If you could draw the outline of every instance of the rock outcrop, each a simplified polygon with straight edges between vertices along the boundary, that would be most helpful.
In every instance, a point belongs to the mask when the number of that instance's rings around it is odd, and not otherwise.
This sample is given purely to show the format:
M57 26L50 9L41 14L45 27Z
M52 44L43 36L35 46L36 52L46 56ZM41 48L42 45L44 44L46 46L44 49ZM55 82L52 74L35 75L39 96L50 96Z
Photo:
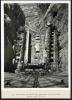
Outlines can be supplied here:
M13 71L17 68L13 68L17 66L13 66L12 61L12 60L15 56L14 41L17 40L17 32L20 26L24 26L25 22L25 17L23 13L22 14L22 10L21 10L19 5L17 4L4 4L4 70L7 71Z

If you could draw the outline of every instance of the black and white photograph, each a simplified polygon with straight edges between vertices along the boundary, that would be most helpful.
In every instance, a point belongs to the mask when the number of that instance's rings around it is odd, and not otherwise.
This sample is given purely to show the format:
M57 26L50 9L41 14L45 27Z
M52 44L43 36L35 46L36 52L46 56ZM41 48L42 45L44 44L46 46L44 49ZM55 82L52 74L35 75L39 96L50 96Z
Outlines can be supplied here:
M4 34L3 36L4 42L2 39L2 41L4 44L4 48L2 52L4 52L4 57L3 71L4 75L3 76L4 80L3 82L4 88L10 89L17 88L41 88L54 88L52 89L61 88L69 88L69 77L70 66L69 62L70 48L70 40L69 21L69 3L62 3L42 2L31 2L27 3L15 2L7 2L3 3L3 23L4 27L3 30Z

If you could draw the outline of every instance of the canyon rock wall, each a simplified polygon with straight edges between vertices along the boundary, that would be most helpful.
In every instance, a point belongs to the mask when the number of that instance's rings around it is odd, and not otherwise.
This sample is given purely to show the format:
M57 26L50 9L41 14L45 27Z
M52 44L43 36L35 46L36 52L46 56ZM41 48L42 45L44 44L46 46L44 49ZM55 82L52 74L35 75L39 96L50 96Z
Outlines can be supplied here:
M61 62L60 62L63 69L63 71L67 71L68 69L68 33L69 35L68 30L68 4L50 4L48 7L47 12L45 9L46 12L44 16L44 23L50 22L48 23L50 23L54 26L55 26L57 30L59 33L59 43L60 49L59 53L60 59ZM40 7L43 9L43 12L44 10L43 7L44 9L44 5Z
M24 26L25 22L25 16L23 15L19 5L17 4L4 4L4 70L7 71L13 71L17 68L14 68L12 61L14 57L15 59L15 53L14 44L15 46L14 40L17 40L17 33L20 26Z
M56 27L58 32L59 32L60 36L59 34L59 41L60 49L59 53L60 59L61 62L60 62L63 69L63 70L67 70L68 66L68 5L66 4L28 4L22 5L22 4L20 5L26 17L26 21L25 25L28 25L30 30L31 36L31 61L32 63L36 63L40 62L41 63L45 61L44 56L46 56L45 46L44 42L45 44L46 29L47 29L46 27L46 23L49 22L54 26ZM35 42L36 36L37 35L41 36L40 37L40 53L38 56L36 53L35 48L36 40ZM35 56L37 55L37 57Z

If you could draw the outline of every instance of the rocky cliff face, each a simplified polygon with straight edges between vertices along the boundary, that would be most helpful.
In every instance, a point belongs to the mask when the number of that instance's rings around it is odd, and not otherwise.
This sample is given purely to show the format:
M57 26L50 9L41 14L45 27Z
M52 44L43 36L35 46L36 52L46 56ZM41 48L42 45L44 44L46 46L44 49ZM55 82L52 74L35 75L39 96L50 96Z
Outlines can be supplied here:
M45 61L44 57L46 57L45 45L46 33L46 28L47 30L46 26L47 22L49 22L54 26L56 27L59 35L59 41L60 49L59 54L62 68L64 69L62 70L67 70L68 66L68 5L66 4L19 4L21 9L23 12L25 16L24 18L20 16L16 22L16 19L18 14L16 13L17 11L13 13L6 11L9 9L5 8L5 12L7 12L7 16L8 15L10 19L11 17L10 22L10 24L5 24L5 48L7 49L7 47L11 49L12 49L13 44L14 42L14 38L15 40L17 36L16 35L17 27L18 29L20 25L24 25L25 24L25 28L28 28L30 33L31 33L31 63L45 63ZM6 56L7 53L9 49L7 51L5 50L6 53L5 52L5 57L10 57L8 58L12 57L13 58L12 56ZM5 63L6 62L10 60L5 59ZM14 52L11 50L10 50L9 52ZM16 18L14 16L15 14ZM8 44L8 46L7 46L6 44ZM10 54L12 55L14 53ZM25 22L24 21L25 19Z
M21 4L20 7L21 7L23 12L24 12L26 20L25 21L25 25L27 29L28 27L30 34L31 32L31 64L35 64L42 63L42 61L43 55L42 57L43 52L43 48L44 38L44 34L42 35L43 32L40 31L40 25L39 27L40 21L40 19L41 21L44 15L42 11L41 13L41 10L38 6L38 4ZM36 45L40 46L39 47L38 49L40 49L39 52L39 54L36 53ZM38 35L40 39L37 41L36 38Z
M67 70L68 66L68 5L66 4L61 4L63 5L59 5L59 8L57 4L58 9L57 7L58 12L57 10L57 15L54 17L52 21L53 25L55 25L56 26L58 31L60 32L59 41L61 49L59 53L60 54L60 58L62 63L63 70Z
M12 63L13 58L15 58L15 51L14 47L15 45L14 41L17 40L17 33L20 26L24 26L25 22L25 17L22 12L19 5L17 4L4 4L4 70L7 71L14 71L16 68L15 69ZM21 17L21 21L20 19Z
M48 8L44 5L41 4L39 5L41 10L42 10L43 13L44 11L44 9L42 9L46 7L47 10L45 10L46 13L45 13L43 22L41 23L45 23L43 24L44 28L45 31L45 25L47 22L51 23L52 25L56 27L56 28L59 33L59 47L60 45L59 55L60 59L61 63L60 61L63 71L67 71L68 67L68 4L50 4L48 7Z
M51 23L52 25L56 27L58 32L59 32L60 36L59 37L59 41L60 49L59 54L62 68L64 69L62 70L67 70L68 66L68 5L66 4L53 4L55 5L51 4L26 4L24 5L20 5L24 13L26 18L26 22L25 25L28 25L31 30L31 36L32 40L31 43L32 47L32 51L30 52L32 52L31 57L32 55L31 61L35 63L36 62L35 57L36 53L35 52L35 45L36 43L35 38L37 33L40 37L40 57L38 57L38 63L41 58L41 64L43 60L43 52L45 56L44 47L45 49L44 45L46 32L46 26L45 26L47 22L47 21Z
M62 66L64 71L67 70L68 66L68 5L66 4L58 4L54 5L54 6L51 10L53 11L50 13L54 12L52 13L56 13L54 17L53 15L51 22L57 29L60 35L59 37L60 49L59 53Z

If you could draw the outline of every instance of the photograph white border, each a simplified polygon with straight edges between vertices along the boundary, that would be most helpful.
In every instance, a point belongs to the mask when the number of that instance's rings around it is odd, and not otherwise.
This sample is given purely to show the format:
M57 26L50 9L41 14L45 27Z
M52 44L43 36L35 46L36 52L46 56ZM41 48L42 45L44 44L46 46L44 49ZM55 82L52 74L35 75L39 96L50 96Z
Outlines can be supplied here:
M71 88L71 22L70 24L71 20L71 15L70 17L71 13L71 8L70 10L71 6L71 2L69 1L58 1L52 0L54 1L1 1L1 90L6 91L22 90L27 91L32 91L30 90L35 91L37 91L42 90L40 91L49 90L70 90ZM68 5L68 84L69 84L68 88L4 88L4 6L3 8L4 4L5 3L68 3L69 7Z

